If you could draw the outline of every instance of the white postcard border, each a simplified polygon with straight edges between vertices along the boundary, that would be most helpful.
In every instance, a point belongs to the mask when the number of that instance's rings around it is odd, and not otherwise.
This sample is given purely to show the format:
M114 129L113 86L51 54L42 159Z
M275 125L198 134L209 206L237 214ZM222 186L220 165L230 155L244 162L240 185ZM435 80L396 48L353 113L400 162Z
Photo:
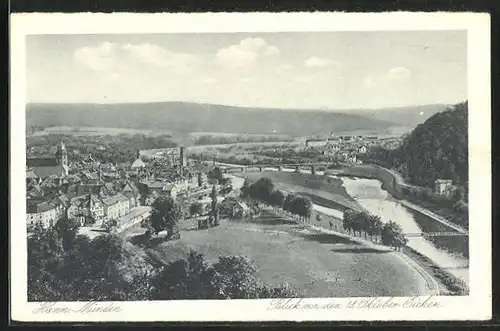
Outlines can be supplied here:
M490 15L474 13L317 13L249 13L137 14L122 13L106 14L11 14L11 162L10 166L11 182L10 188L11 214L10 222L11 284L11 318L17 321L88 321L281 321L342 321L453 320L483 320L491 318L491 189L490 48ZM430 299L440 303L439 308L333 308L335 302L343 306L355 298L323 299L304 299L301 304L330 305L323 308L299 309L272 309L274 300L215 300L100 303L102 307L108 305L110 310L119 308L119 312L77 312L85 303L58 303L56 307L69 308L68 313L47 314L37 313L40 303L27 303L27 260L25 198L25 156L25 36L30 34L179 33L313 31L387 31L392 30L466 30L468 43L469 155L470 194L469 201L471 219L470 226L470 297L435 297ZM403 302L409 298L393 298L394 301Z

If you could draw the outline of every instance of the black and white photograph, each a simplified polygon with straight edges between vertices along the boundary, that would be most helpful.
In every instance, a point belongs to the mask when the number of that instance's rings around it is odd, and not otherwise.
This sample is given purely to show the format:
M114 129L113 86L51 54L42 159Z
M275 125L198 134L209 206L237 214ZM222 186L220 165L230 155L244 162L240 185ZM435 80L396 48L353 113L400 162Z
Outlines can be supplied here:
M346 300L347 308L371 308L374 315L377 308L440 308L439 299L471 297L474 259L469 232L478 227L490 228L489 205L472 207L479 199L473 196L473 178L470 160L473 149L471 127L475 111L489 117L489 109L469 108L471 61L469 49L470 37L466 29L426 29L386 30L238 31L122 32L55 31L24 36L23 103L11 112L22 112L24 124L17 129L24 140L15 151L25 162L16 166L25 182L15 182L25 194L11 220L25 231L24 238L16 238L12 245L26 245L26 254L14 264L24 264L25 295L32 314L49 315L68 309L58 303L90 302L71 311L86 314L109 312L127 302L224 302L265 299L276 310L309 310L305 299L337 298ZM469 207L484 210L470 218Z

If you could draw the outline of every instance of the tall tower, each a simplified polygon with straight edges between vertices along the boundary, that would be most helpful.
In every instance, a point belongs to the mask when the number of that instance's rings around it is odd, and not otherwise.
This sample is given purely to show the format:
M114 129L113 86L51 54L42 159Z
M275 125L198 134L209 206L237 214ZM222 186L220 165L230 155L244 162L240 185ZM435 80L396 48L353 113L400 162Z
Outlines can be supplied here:
M68 166L68 160L66 147L62 141L60 141L59 145L58 143L56 154L55 154L57 162L59 165Z

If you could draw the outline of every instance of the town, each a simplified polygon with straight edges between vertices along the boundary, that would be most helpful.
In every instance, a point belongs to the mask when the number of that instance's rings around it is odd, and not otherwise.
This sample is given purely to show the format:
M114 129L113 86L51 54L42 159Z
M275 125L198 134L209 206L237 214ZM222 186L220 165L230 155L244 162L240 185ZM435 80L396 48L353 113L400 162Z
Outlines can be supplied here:
M81 234L92 236L111 230L123 231L138 224L146 224L151 214L151 206L158 197L168 196L181 205L184 217L189 217L194 208L197 215L208 215L209 206L212 202L210 196L215 189L219 202L226 197L236 197L240 194L233 189L229 174L239 169L238 165L262 165L252 168L256 171L281 170L295 162L294 172L308 171L313 175L329 169L362 164L370 148L382 147L386 149L396 149L399 145L402 137L392 137L337 135L332 134L326 138L303 138L288 142L255 145L242 143L232 145L242 154L254 156L254 162L249 162L235 157L229 144L223 147L202 146L203 153L199 153L200 147L170 147L140 151L136 149L135 158L123 163L123 157L119 157L116 162L110 162L109 158L96 156L91 153L82 156L78 148L69 151L64 142L64 136L57 136L59 142L54 146L42 146L35 144L28 148L26 163L26 217L28 233L38 224L45 228L53 227L62 219L77 222ZM435 194L450 196L453 186L451 180L437 179L435 185ZM99 144L95 149L102 155L109 148ZM92 139L105 141L103 136ZM189 149L194 151L189 155Z

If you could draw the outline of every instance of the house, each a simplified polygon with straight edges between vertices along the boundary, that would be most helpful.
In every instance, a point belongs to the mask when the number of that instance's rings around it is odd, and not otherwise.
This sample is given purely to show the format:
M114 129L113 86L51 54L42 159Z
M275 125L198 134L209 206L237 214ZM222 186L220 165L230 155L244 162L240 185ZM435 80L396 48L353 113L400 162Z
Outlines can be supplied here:
M76 186L76 193L75 191L76 196L80 196L84 195L89 194L101 195L101 193L103 186L102 184L80 184Z
M82 226L92 224L96 221L99 221L103 219L105 215L104 205L97 195L93 194L86 194L70 199L70 205L68 209L68 218L73 219L79 220Z
M38 180L39 178L34 172L33 170L27 170L26 173L26 179L29 180Z
M132 164L131 166L131 170L139 170L144 168L145 167L145 163L140 159L136 159Z
M129 199L125 196L121 194L116 194L116 195L102 199L102 202L104 206L104 214L107 219L117 219L130 212L130 204Z
M136 157L136 159L132 164L130 168L132 170L137 171L146 167L145 163L141 160L140 156L140 152L141 151L137 150Z
M162 190L162 193L167 196L169 196L173 199L175 200L177 196L180 192L176 184L171 183L166 185L165 185Z
M44 195L44 192L40 185L36 184L27 188L27 190L26 197L30 199L43 199Z
M138 184L138 188L148 196L154 193L159 196L160 195L165 195L170 196L175 199L179 191L179 187L183 187L177 183L173 182L157 181L143 181Z
M323 139L307 139L305 142L306 149L308 147L322 147L326 145L327 144L327 140Z
M364 154L367 152L367 147L364 145L360 145L362 146L359 146L357 150L359 152L357 153Z
M121 217L117 221L117 225L118 231L122 231L136 224L139 224L146 220L151 214L151 207L145 206L135 207L131 209L129 213Z
M350 142L354 141L355 140L354 137L350 136L341 136L340 139L341 139L343 143Z
M455 187L453 186L452 181L453 180L447 179L436 179L434 183L435 185L435 193L439 195L450 196L451 196Z
M203 172L199 172L197 176L197 183L199 187L204 187L208 185L208 176Z
M355 154L350 154L348 157L348 161L352 163L357 163L357 158Z
M140 195L139 190L135 184L130 181L126 181L125 185L121 188L121 193L129 199L129 203L131 208L136 207L140 205Z
M238 199L234 198L230 197L232 198L226 198L221 202L220 207L220 211L224 216L232 218L241 218L245 216L249 213L250 209L247 204L243 202Z
M28 230L32 229L39 222L44 228L48 228L53 226L57 221L56 210L55 206L47 202L32 201L28 200L26 208L26 218Z
M86 171L82 173L81 177L81 181L86 184L98 184L100 180L100 177L98 172L88 172Z

